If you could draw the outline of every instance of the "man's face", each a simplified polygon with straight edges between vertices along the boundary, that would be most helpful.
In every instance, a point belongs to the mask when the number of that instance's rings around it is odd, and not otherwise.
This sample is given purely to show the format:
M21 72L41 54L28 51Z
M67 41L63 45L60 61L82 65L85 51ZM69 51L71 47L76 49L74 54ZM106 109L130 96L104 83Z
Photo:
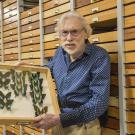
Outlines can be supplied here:
M68 18L70 19L66 19L64 23L61 27L60 34L60 38L62 46L67 53L72 56L75 56L73 55L77 56L84 51L85 47L85 44L84 44L86 36L86 32L85 32L83 27L82 26L82 25L79 20L80 19L74 18Z

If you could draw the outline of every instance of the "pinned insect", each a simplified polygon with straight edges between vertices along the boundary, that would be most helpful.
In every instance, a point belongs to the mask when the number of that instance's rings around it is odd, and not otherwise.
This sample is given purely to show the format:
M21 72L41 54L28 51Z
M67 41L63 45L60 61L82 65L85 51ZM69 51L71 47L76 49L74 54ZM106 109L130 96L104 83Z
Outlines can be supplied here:
M30 93L33 100L34 105L35 104L38 103L40 106L42 104L44 99L46 95L46 94L41 93L43 92L42 82L43 84L43 80L44 79L40 78L40 73L39 72L35 73L30 73L29 71L29 77L30 83L31 93Z
M34 105L35 115L36 116L41 115L39 114L47 113L48 109L48 107L46 106L41 109L36 105Z
M4 109L5 106L7 110L11 110L11 106L13 102L13 100L11 98L11 92L10 92L5 95L1 92L3 91L0 91L0 109Z
M26 72L22 71L24 72L16 72L13 70L12 69L12 74L13 84L10 85L12 89L13 89L16 96L19 96L19 93L23 94L22 95L22 96L26 96L27 84L25 84L25 78Z
M5 73L2 73L0 70L0 88L4 88L3 87L7 90L9 89L10 77L9 79L10 75L10 71L9 71Z

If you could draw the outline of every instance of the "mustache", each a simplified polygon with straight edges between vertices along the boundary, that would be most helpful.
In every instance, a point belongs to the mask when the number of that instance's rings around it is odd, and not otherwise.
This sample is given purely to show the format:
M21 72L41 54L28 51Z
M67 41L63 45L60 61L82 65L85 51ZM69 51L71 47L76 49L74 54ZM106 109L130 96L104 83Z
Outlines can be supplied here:
M65 41L67 42L62 43L62 46L74 44L76 45L76 42L71 42Z

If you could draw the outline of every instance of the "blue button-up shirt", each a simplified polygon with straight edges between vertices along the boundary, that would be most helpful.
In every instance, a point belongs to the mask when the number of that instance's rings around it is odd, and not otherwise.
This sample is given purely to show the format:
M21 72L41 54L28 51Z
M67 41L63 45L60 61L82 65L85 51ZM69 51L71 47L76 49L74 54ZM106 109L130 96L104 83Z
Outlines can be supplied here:
M64 127L81 123L86 123L90 121L95 119L103 114L106 110L108 105L109 97L110 75L110 65L108 53L102 48L99 47L95 45L90 45L92 44L88 43L82 56L76 60L72 62L70 61L69 56L63 49L62 46L58 48L55 55L48 65L52 72L52 74L56 82L58 97L61 110L60 118L63 126Z

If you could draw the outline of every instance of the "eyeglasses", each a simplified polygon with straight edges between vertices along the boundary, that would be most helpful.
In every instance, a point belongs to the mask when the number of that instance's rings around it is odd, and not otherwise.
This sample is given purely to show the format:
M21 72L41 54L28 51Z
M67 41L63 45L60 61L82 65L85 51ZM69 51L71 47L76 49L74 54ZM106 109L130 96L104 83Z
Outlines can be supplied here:
M67 37L69 33L74 37L76 37L80 35L80 33L85 29L81 28L83 29L74 29L70 31L62 30L60 33L62 37Z

